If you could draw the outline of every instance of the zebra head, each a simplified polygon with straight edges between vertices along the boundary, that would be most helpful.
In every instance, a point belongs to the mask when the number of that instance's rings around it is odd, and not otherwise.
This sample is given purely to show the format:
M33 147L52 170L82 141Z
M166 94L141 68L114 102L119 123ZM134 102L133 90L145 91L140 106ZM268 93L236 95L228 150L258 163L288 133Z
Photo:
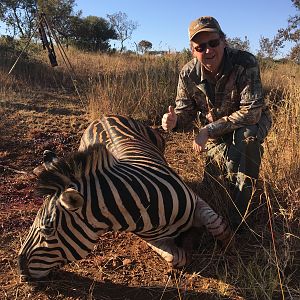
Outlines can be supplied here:
M80 191L80 183L76 178L76 172L81 172L84 161L79 153L72 156L68 159L58 160L54 154L44 156L44 162L43 167L36 173L38 182L37 189L37 194L44 197L44 201L19 252L18 261L21 280L27 281L31 278L41 278L47 276L53 268L60 267L68 262L80 259L86 256L93 248L97 239L94 228L86 222L86 218L83 216L82 209L85 204L85 199L83 195Z

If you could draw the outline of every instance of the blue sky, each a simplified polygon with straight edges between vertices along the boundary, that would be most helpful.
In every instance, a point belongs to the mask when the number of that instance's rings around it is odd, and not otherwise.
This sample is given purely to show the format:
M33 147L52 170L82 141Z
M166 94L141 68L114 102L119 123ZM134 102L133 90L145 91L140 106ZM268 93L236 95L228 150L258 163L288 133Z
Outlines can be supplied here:
M291 0L254 0L250 1L236 0L227 1L223 0L206 1L196 0L191 1L173 0L96 0L77 0L75 10L82 10L83 16L93 15L106 18L106 14L112 14L120 11L126 13L129 19L136 22L140 25L134 32L131 40L125 43L128 49L134 49L134 42L137 43L142 40L149 40L153 45L153 50L167 50L167 49L180 51L184 48L188 48L189 44L187 32L190 21L204 15L210 15L215 17L219 22L221 27L229 38L238 37L243 39L246 35L250 42L251 51L256 53L259 48L259 40L261 36L267 37L271 39L276 34L278 29L287 27L287 20L289 16L294 16L297 12ZM119 42L113 42L118 48ZM288 46L282 51L286 51L290 48Z
M291 0L254 0L250 1L238 0L220 0L208 1L195 0L187 2L180 0L88 0L76 0L75 12L81 9L84 17L90 15L107 18L107 14L112 14L120 11L126 13L129 19L136 22L140 25L133 33L132 39L124 43L126 48L135 50L134 42L137 43L142 40L149 40L153 45L152 50L163 50L180 51L185 48L189 47L187 31L190 22L195 19L201 16L208 15L214 16L219 22L226 35L231 38L238 37L244 40L245 35L249 40L252 53L257 53L259 46L259 40L261 36L267 37L272 39L279 28L286 28L288 18L297 14L296 8L293 5ZM291 44L286 44L286 46L282 51L283 56L289 51ZM3 23L0 23L0 33L5 35L5 27ZM119 47L119 41L112 41L112 46Z

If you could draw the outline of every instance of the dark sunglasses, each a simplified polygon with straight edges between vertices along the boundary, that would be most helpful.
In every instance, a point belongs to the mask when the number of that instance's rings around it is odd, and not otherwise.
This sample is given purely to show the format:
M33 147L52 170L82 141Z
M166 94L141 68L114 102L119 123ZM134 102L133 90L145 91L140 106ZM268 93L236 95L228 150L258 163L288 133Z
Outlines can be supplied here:
M218 46L219 46L220 42L220 38L217 39L214 39L209 41L206 43L202 43L198 45L195 47L194 48L196 51L201 53L205 51L209 45L210 48L214 48Z

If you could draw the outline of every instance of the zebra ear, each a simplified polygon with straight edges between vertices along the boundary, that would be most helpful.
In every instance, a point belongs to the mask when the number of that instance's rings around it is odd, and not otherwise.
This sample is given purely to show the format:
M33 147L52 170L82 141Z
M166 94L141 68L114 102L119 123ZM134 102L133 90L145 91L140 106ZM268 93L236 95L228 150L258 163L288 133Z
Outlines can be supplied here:
M43 153L43 160L45 164L53 163L54 162L58 160L57 157L56 153L52 151L48 150L45 150Z
M37 167L32 171L34 175L39 176L44 170L48 170L50 166L51 168L52 163L54 163L58 161L58 159L55 153L49 150L45 150L43 153L43 163Z
M84 203L84 199L81 193L80 193L76 190L72 188L67 188L60 196L58 200L61 204L63 206L67 209L70 210L74 210L79 208L82 207L83 203Z

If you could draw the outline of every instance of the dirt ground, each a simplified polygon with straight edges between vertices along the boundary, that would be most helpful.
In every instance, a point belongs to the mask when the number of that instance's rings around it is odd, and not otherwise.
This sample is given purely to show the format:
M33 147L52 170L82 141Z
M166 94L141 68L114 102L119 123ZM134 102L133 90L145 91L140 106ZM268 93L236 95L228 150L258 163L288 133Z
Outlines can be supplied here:
M89 118L75 100L65 95L38 93L18 100L0 99L0 236L0 299L128 299L245 299L245 291L234 278L229 269L237 262L234 256L224 255L212 239L204 234L198 238L204 241L193 253L193 263L186 269L179 272L169 272L166 263L141 240L132 234L120 233L109 233L101 236L96 248L87 258L66 266L62 269L54 272L46 281L27 283L20 282L17 267L17 254L42 200L34 196L35 176L30 172L41 163L42 154L45 149L55 150L61 156L68 152L76 150L82 133L89 123ZM189 139L178 134L168 138L166 157L171 166L193 186L201 179L201 161L197 158L186 160L190 150L183 146L178 146L178 140ZM242 249L255 247L247 237L237 237L243 258ZM189 175L183 172L189 170Z

